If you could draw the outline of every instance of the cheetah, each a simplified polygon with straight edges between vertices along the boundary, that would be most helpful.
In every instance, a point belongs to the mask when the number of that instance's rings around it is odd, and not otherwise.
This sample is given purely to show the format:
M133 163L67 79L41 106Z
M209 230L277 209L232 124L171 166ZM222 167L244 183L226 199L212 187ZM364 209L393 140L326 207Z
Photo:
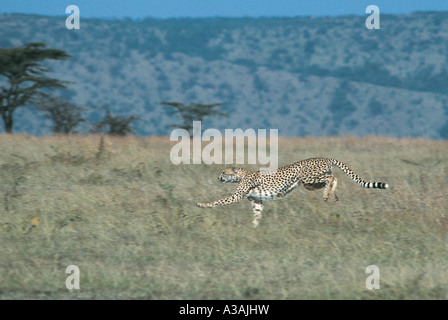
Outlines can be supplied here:
M338 160L327 158L310 158L280 168L270 173L266 173L262 174L258 171L251 171L246 169L233 167L224 169L219 176L218 180L223 183L234 183L239 182L237 189L232 195L216 201L208 203L197 203L197 206L203 208L210 208L235 203L246 197L251 203L253 211L253 226L257 227L262 217L263 205L263 200L277 200L285 197L301 184L309 191L324 188L323 195L324 202L331 197L334 201L338 201L335 191L337 184L337 179L332 174L332 169L333 165L338 167L354 181L363 187L370 188L387 189L390 185L380 182L366 182L357 175L346 165Z

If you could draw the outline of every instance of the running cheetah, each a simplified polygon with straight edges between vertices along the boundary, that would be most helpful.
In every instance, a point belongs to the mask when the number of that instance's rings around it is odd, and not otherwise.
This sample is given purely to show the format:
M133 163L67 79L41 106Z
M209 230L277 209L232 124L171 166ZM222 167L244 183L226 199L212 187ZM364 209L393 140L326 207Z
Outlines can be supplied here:
M208 208L235 203L246 197L251 202L254 215L253 223L254 227L258 227L262 214L263 207L262 200L277 200L285 197L301 184L308 190L314 190L324 188L323 198L326 202L331 196L334 201L338 200L335 191L337 184L337 180L332 174L332 169L333 165L337 166L353 180L361 186L367 188L387 189L390 185L380 182L365 182L343 163L335 159L323 158L313 158L304 160L279 168L275 172L263 174L241 168L227 168L222 171L218 178L222 183L229 183L240 182L234 194L219 200L208 203L197 203L197 207Z

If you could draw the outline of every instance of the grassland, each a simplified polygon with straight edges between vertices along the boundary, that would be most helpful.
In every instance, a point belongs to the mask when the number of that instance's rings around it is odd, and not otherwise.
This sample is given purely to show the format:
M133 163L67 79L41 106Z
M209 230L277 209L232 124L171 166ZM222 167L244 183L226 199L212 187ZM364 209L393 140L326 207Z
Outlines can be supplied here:
M224 165L172 165L169 158L172 143L166 138L105 138L101 144L101 137L42 137L1 135L0 140L0 299L350 299L448 299L448 143L444 141L349 137L327 138L281 139L279 146L279 165L315 156L333 157L346 163L366 180L387 182L392 188L385 190L371 190L360 188L337 169L339 203L324 203L320 190L310 192L301 187L284 200L266 202L263 219L258 229L253 229L251 208L248 201L221 208L203 209L195 207L195 202L215 200L232 192L236 185L220 185L215 178ZM373 264L380 268L380 290L366 290L366 267ZM80 269L80 290L66 290L67 265L77 265Z

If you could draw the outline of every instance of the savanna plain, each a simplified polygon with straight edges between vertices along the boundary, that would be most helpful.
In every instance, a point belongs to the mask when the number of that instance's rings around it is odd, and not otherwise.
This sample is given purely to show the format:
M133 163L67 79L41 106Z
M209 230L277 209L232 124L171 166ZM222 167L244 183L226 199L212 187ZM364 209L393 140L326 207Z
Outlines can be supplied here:
M252 210L248 200L230 206L205 209L195 207L196 202L208 202L232 194L236 184L220 184L216 178L225 165L173 165L170 160L170 151L174 143L163 137L139 138L135 137L67 136L36 137L23 135L0 135L0 299L448 299L448 141L368 137L364 138L347 137L279 139L279 166L316 156L335 158L342 161L365 180L387 182L390 186L388 190L362 189L335 166L334 173L338 180L338 202L323 202L321 190L310 191L299 187L284 200L266 201L260 227L252 228ZM66 267L74 264L80 269L80 290L67 290L66 285ZM380 289L368 290L366 267L374 264L380 269Z

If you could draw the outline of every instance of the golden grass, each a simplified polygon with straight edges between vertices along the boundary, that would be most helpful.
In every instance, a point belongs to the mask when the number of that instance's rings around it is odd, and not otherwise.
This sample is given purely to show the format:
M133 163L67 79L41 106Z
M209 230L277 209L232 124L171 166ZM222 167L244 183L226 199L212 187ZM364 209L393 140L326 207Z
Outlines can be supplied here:
M368 137L364 138L347 137L288 139L279 139L279 166L314 156L332 157L343 161L366 180L387 182L392 188L385 190L371 190L360 188L337 169L339 203L324 203L320 190L311 192L299 187L287 199L266 202L263 219L258 230L251 227L252 212L248 201L221 208L205 209L196 208L194 203L215 200L232 192L237 185L220 185L216 179L218 172L226 165L172 165L169 156L172 143L165 137L139 138L118 138L94 136L84 137L72 136L42 137L1 135L0 141L0 298L65 299L89 298L156 299L448 299L448 199L448 142L440 141ZM65 286L65 267L77 264L81 273L80 290L69 291ZM373 264L380 268L380 289L370 291L365 288L366 267Z

